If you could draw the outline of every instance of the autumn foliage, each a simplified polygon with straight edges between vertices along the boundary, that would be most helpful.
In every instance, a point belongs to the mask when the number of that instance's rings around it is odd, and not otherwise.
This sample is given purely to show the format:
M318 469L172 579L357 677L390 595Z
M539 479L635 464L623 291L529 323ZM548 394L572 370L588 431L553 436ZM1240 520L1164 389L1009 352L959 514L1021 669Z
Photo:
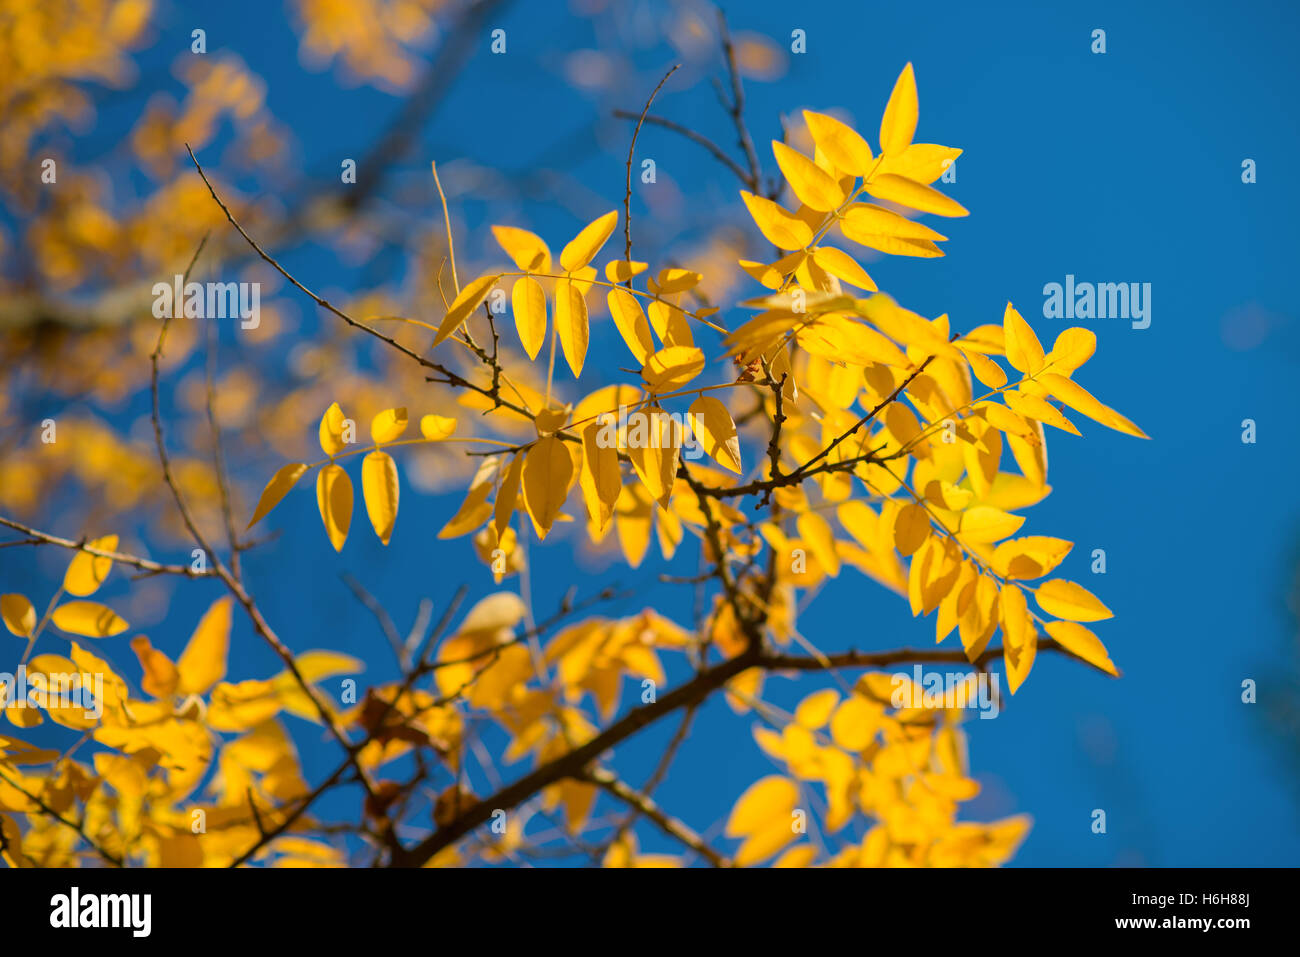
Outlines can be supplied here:
M70 422L41 468L80 469L89 492L111 500L126 468L147 475L112 501L118 512L157 507L157 522L203 560L165 562L125 549L126 531L38 528L20 519L39 504L35 455L15 450L0 461L2 524L28 546L67 549L67 574L35 595L2 589L10 678L25 666L29 706L16 708L10 684L0 731L0 853L9 865L456 865L543 861L546 847L563 847L606 866L1002 865L1031 826L1027 818L969 821L961 809L976 793L959 707L899 706L897 666L1002 671L1012 696L1029 679L1038 653L1060 654L1116 677L1119 670L1091 625L1112 614L1088 589L1053 575L1073 544L1026 527L1028 510L1048 494L1047 433L1093 423L1144 439L1144 432L1077 381L1097 342L1086 328L1065 329L1047 349L1014 305L972 327L915 313L886 294L890 256L941 257L946 236L924 220L968 215L940 180L961 150L915 141L920 106L911 63L898 76L876 132L812 110L769 151L781 180L766 189L740 113L740 84L729 39L723 47L744 161L734 214L747 217L755 258L691 265L643 248L623 193L608 191L609 210L572 235L540 236L514 222L490 227L500 255L471 269L435 164L430 170L427 214L448 251L431 282L437 305L431 315L361 291L337 305L280 263L273 234L204 153L201 115L160 113L137 134L152 161L176 170L172 188L210 238L182 250L160 236L145 270L198 276L241 254L320 314L336 339L311 364L311 386L270 399L264 420L248 408L258 378L191 381L193 428L182 436L158 404L181 357L200 347L202 321L169 314L132 333L136 359L115 389L152 395L151 429L125 444L101 421ZM403 506L430 472L455 476L464 498L436 531L463 559L422 629L392 642L399 676L368 685L359 659L311 646L288 622L267 620L240 560L291 496L315 496L323 533L336 553L371 532L386 546L403 529ZM721 836L652 796L714 696L753 720L753 742L776 767L738 795ZM523 586L530 564L564 562L577 547L612 553L636 570L651 552L690 556L676 605L610 616L613 588L533 595ZM95 594L112 575L215 580L225 591L198 621L165 623L191 636L169 657ZM868 580L909 605L917 627L893 642L901 649L934 633L932 650L844 649L833 637L800 633L799 613L812 596L850 595ZM67 207L36 220L74 275L101 241L108 257L119 227L83 217L73 236ZM102 676L97 716L35 689L74 674ZM619 746L656 725L677 729L656 767L625 766ZM332 360L376 344L386 373L374 380L330 376ZM271 647L282 665L260 678L232 677L243 640ZM226 442L263 438L267 468L227 468ZM810 683L792 714L763 698L774 674ZM256 88L216 83L246 120L262 109ZM309 780L299 758L303 748L333 749L333 772ZM110 4L108 35L128 44L132 3ZM94 331L40 344L56 351L93 349ZM642 854L639 842L652 831L669 837L674 854ZM724 269L735 295L716 302L701 290ZM595 349L593 330L611 323L618 351ZM318 813L326 795L352 809L346 821ZM6 130L22 129L21 105L2 103ZM486 755L485 722L507 743ZM7 135L5 165L28 155ZM270 124L250 120L249 137L270 136ZM36 349L11 331L7 349ZM809 840L809 817L830 848ZM320 448L290 457L275 448Z

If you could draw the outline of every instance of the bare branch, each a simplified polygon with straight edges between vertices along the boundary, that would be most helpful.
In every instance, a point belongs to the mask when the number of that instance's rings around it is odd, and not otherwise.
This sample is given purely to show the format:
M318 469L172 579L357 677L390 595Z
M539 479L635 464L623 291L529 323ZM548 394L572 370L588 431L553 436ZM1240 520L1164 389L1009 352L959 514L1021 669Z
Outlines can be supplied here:
M174 574L189 578L200 578L213 577L216 573L211 570L198 571L190 566L165 564L121 552L105 550L89 546L83 541L74 541L36 530L16 521L0 516L0 524L21 532L29 536L27 541L4 543L5 547L20 544L49 544L109 559L115 562L154 574Z
M652 92L642 111L632 134L626 165L626 189L624 201L625 260L628 265L629 274L624 285L631 286L631 254L632 244L630 224L630 203L632 188L632 166L637 139L648 112L659 91L673 74L680 68L681 64L675 64L664 76Z
M731 862L716 851L685 824L667 814L648 796L636 791L607 769L597 768L586 773L584 777L635 809L658 826L663 831L706 859L715 867L731 867Z

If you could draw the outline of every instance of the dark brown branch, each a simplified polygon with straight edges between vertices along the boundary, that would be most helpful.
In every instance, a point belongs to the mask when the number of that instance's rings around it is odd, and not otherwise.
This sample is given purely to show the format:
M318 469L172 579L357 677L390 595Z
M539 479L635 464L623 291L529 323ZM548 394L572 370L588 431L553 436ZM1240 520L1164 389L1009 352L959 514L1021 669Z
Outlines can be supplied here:
M989 647L971 662L962 650L918 649L901 649L879 652L861 652L853 650L818 657L773 653L762 655L755 665L772 670L821 671L844 668L876 668L908 663L944 663L965 665L980 670L1004 655L1004 647ZM1053 639L1041 638L1036 641L1036 651L1060 653L1082 661ZM1114 677L1092 664L1083 662L1108 677Z
M671 713L702 700L755 662L759 656L759 648L752 649L705 671L652 703L633 710L586 743L543 765L470 808L412 848L394 857L393 866L420 867L436 854L490 819L494 809L512 809L548 785L566 778L582 776L585 769L605 751Z

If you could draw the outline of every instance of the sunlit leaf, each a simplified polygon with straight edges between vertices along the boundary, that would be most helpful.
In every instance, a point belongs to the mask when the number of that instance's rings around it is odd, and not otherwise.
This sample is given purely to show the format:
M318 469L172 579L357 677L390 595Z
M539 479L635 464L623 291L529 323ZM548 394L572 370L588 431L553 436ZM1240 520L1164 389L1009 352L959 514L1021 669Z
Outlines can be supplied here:
M902 155L911 144L918 121L918 98L913 68L910 61L903 69L895 83L883 115L880 132L881 151L888 156Z
M129 627L127 622L106 606L91 601L71 601L57 607L50 618L56 627L65 632L92 638L110 637L126 631Z
M112 568L113 560L105 557L93 555L81 550L73 558L64 576L63 589L70 594L79 597L85 597L94 593L107 577ZM109 535L86 542L87 546L102 551L116 551L119 539L117 535Z
M384 545L388 544L394 528L399 502L399 484L396 464L391 456L380 450L365 455L362 464L362 474L363 494L368 516L377 535Z
M332 463L322 468L317 480L317 500L321 518L331 544L336 551L341 551L347 537L350 524L353 502L353 491L351 481L341 466Z
M307 464L293 463L281 467L267 484L260 497L253 515L246 528L251 528L275 507L294 486L308 468Z
M561 253L560 261L562 269L568 272L574 272L586 266L597 254L613 232L618 220L618 211L610 211L592 222L582 229L576 237L565 246Z

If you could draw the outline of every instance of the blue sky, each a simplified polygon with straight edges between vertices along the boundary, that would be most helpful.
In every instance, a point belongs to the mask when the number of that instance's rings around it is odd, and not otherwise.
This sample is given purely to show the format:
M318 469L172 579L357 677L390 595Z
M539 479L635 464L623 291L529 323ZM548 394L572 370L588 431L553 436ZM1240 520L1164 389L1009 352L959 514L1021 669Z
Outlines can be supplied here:
M1152 325L1140 331L1117 319L1081 320L1098 334L1098 350L1079 381L1147 429L1151 443L1085 424L1083 440L1053 431L1049 439L1051 496L1031 511L1025 533L1062 536L1078 543L1060 573L1096 591L1117 615L1096 628L1125 676L1118 682L1053 656L1040 656L1030 680L997 721L970 721L972 763L985 791L965 812L977 820L1026 811L1036 822L1017 865L1294 865L1300 857L1292 743L1272 739L1262 706L1241 704L1241 681L1255 679L1261 700L1286 692L1285 667L1296 659L1296 619L1286 610L1300 521L1290 470L1298 465L1292 420L1300 336L1291 284L1300 244L1288 222L1300 196L1288 162L1300 152L1294 108L1297 9L1286 3L892 4L759 2L728 5L732 31L764 34L787 50L792 29L806 30L808 53L790 56L782 79L747 83L747 114L765 173L776 169L766 145L801 108L847 110L871 140L893 81L904 62L914 63L922 105L918 139L963 147L956 184L946 187L973 215L946 223L948 257L938 260L891 259L869 267L882 288L925 316L948 311L957 330L999 320L1009 298L1049 342L1069 322L1041 317L1044 283L1078 281L1151 283ZM611 105L636 110L675 57L663 42L638 39L636 17L665 17L674 5L633 3L614 37L560 3L515 3L490 24L508 30L508 55L490 56L486 36L400 170L414 177L462 156L510 173L542 155L590 189L591 215L621 204L628 128L606 117ZM248 573L271 621L291 622L296 647L330 645L387 665L381 637L337 577L346 568L386 601L402 629L422 594L443 602L461 579L488 590L465 539L438 543L431 537L460 499L455 492L438 498L406 494L391 547L358 533L339 556L326 546L310 495L290 499L276 514L284 538L249 557ZM302 70L280 10L235 0L225 5L170 6L158 24L165 43L140 58L153 82L195 25L208 29L210 50L231 48L268 81L270 110L292 129L303 171L336 171L339 157L361 155L399 100L366 88L338 91L333 75ZM659 796L700 831L721 820L743 788L771 768L748 736L751 720L711 703ZM730 173L694 146L648 127L639 146L682 192L687 213L659 223L638 192L632 215L671 252L687 245L700 218L746 222ZM929 644L933 624L913 621L898 597L841 577L806 612L800 628L825 650ZM586 591L617 580L640 591L619 613L649 604L687 621L690 593L653 584L659 572L693 573L693 554L666 565L654 552L639 572L574 568L564 541L534 555L533 594L555 596L575 580ZM587 220L541 196L490 204L469 199L458 204L468 258L489 250L485 226L507 214L560 244ZM702 72L662 91L654 111L696 127L730 149L733 138ZM563 67L574 50L607 50L621 46L619 102L570 86ZM359 280L317 250L286 250L285 262L309 284L352 293ZM179 643L215 593L187 587L176 594L167 616ZM620 765L645 772L672 728L660 729L620 750ZM272 665L242 622L236 671L251 674ZM310 778L334 759L309 731L300 737ZM771 682L774 701L788 706L816 687L810 680ZM96 138L134 120L128 109L101 113ZM11 550L0 554L5 576L25 577ZM595 334L597 355L615 356L608 328ZM1106 550L1106 575L1090 573L1092 549ZM1090 52L1092 30L1106 30L1106 54ZM1258 442L1242 444L1242 420L1256 420ZM1095 808L1107 812L1108 834L1091 833ZM1258 183L1242 183L1241 162L1256 160Z

